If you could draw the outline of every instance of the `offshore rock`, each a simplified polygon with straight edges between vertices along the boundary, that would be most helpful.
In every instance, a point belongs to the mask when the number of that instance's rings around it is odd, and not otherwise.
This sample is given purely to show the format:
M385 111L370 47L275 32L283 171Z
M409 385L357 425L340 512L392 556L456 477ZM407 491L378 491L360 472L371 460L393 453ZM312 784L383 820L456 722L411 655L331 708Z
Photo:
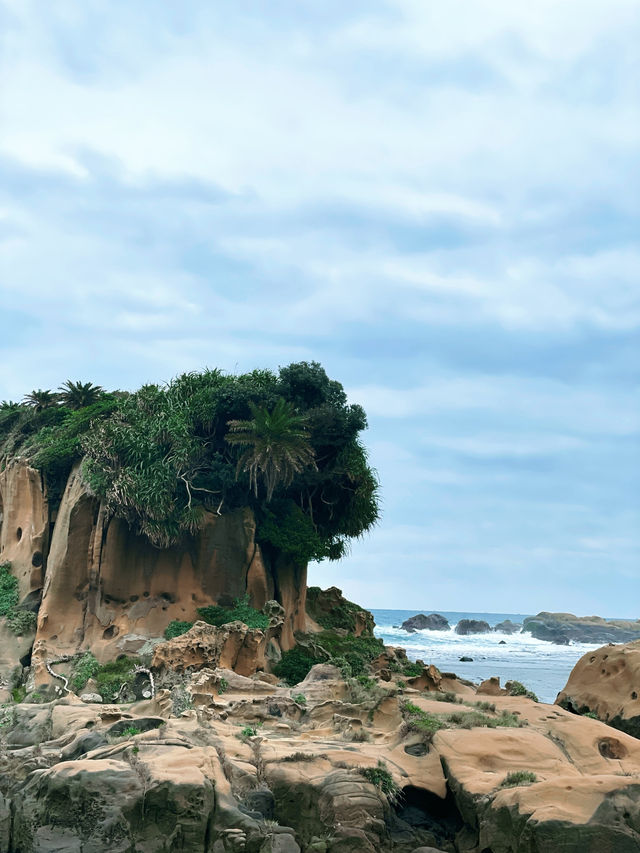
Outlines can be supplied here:
M567 613L558 613L542 612L533 617L527 617L523 623L522 631L531 633L533 637L562 645L567 645L572 641L590 643L622 643L640 639L640 621L616 620L609 621L597 616L580 617Z
M498 633L511 634L517 633L522 629L522 625L517 623L513 623L510 619L506 619L499 623L494 626L493 630Z
M430 615L418 614L404 621L400 627L410 633L420 630L437 630L445 631L450 629L449 621L440 614L431 613Z
M460 635L467 635L472 634L487 633L491 631L491 628L487 622L483 620L467 619L462 619L456 624L455 632Z

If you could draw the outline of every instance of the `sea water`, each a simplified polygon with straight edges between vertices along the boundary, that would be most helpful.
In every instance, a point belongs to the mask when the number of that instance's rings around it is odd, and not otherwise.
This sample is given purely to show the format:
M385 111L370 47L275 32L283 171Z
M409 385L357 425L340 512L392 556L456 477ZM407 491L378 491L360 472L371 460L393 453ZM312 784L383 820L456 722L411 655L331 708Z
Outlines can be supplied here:
M486 621L492 627L506 619L522 624L525 615L519 614L467 613L436 611L381 610L374 608L373 613L376 624L375 635L383 640L385 644L404 648L410 660L422 659L426 664L435 664L441 671L454 672L460 677L477 683L492 676L500 677L502 686L509 680L520 681L536 693L541 702L553 703L559 691L563 689L574 665L584 653L604 645L600 643L592 644L574 643L564 646L536 639L527 633L506 634L494 633L459 635L455 633L455 625L462 619L477 619ZM418 612L437 612L447 618L451 627L448 631L421 630L410 634L397 626ZM472 662L461 662L460 657L471 657Z

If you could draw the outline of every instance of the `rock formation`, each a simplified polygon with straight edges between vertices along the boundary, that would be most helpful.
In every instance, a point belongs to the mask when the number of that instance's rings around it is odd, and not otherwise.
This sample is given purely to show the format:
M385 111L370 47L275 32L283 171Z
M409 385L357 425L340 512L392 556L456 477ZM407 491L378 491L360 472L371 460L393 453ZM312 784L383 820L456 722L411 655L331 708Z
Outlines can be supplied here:
M602 643L611 642L615 643L628 642L640 638L640 620L631 621L623 620L606 620L598 616L578 617L568 613L557 613L541 612L535 616L525 618L523 624L522 631L531 633L535 638L563 645L567 645L571 641L590 643Z
M331 587L326 590L322 590L318 587L308 587L306 598L306 608L307 616L316 624L309 627L318 627L328 629L339 629L347 631L356 636L373 636L374 620L372 614L358 605L345 599L341 590L336 587Z
M432 668L419 690L400 681L376 682L365 697L354 701L353 686L335 666L319 665L296 687L285 687L222 668L175 672L165 653L156 698L131 705L81 703L74 695L44 704L18 704L0 710L0 853L50 853L64 851L223 853L233 850L255 853L413 853L426 850L451 853L488 853L617 851L628 853L640 849L640 742L599 722L521 697L494 696L491 703L476 703L472 687ZM201 645L202 631L182 637L185 660ZM171 683L182 684L188 702L178 704Z
M640 640L626 644L606 646L586 654L576 663L565 686L556 699L557 705L579 714L593 714L610 725L640 739Z
M19 595L22 606L38 610L36 645L41 660L88 649L101 661L147 649L163 639L163 631L172 620L191 621L198 619L197 608L215 604L230 605L235 598L248 594L252 605L258 609L274 598L284 607L284 618L278 639L280 649L289 649L295 644L294 631L305 630L306 565L296 564L280 556L267 560L255 540L255 521L249 508L221 515L206 513L200 532L167 549L154 548L144 537L133 534L123 520L109 518L98 500L87 491L77 466L72 472L58 508L51 520L45 491L39 472L17 461L0 473L0 563L8 562L19 583ZM34 637L28 643L15 641L7 636L0 653L0 677L6 676L27 654ZM0 623L2 637L8 632Z
M420 630L432 630L445 631L450 629L449 621L440 614L433 613L428 616L424 614L418 614L404 621L400 627L410 633Z
M483 620L467 619L462 619L456 624L455 632L460 635L487 633L491 631L491 628L487 622Z

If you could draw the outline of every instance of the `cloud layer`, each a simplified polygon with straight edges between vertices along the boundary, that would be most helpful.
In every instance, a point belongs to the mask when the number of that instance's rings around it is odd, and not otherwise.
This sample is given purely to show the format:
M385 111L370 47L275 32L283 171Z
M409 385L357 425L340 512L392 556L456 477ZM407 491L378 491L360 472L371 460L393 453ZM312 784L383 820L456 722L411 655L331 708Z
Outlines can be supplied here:
M455 0L439 5L418 0L309 4L277 0L264 11L254 3L216 4L88 3L0 2L2 72L0 155L0 281L3 320L0 398L18 398L33 387L54 387L67 377L127 388L207 365L233 370L317 358L369 412L371 458L381 475L384 513L380 526L342 563L313 567L312 582L337 584L369 606L530 611L545 608L633 616L640 562L638 352L640 318L638 45L640 14L636 0L510 3L505 0Z

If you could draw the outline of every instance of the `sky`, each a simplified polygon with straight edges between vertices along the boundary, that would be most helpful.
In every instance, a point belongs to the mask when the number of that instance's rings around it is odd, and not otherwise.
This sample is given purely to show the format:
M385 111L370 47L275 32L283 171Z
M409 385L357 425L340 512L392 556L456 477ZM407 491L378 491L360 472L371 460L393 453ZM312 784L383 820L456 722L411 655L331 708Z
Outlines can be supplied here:
M348 596L368 607L534 613L541 609L640 618L640 167L640 0L447 0L211 2L0 0L0 399L18 399L34 388L55 388L67 378L127 389L207 366L233 372L316 359L369 414L365 442L381 482L381 520L341 561L310 566L310 584L340 586Z

